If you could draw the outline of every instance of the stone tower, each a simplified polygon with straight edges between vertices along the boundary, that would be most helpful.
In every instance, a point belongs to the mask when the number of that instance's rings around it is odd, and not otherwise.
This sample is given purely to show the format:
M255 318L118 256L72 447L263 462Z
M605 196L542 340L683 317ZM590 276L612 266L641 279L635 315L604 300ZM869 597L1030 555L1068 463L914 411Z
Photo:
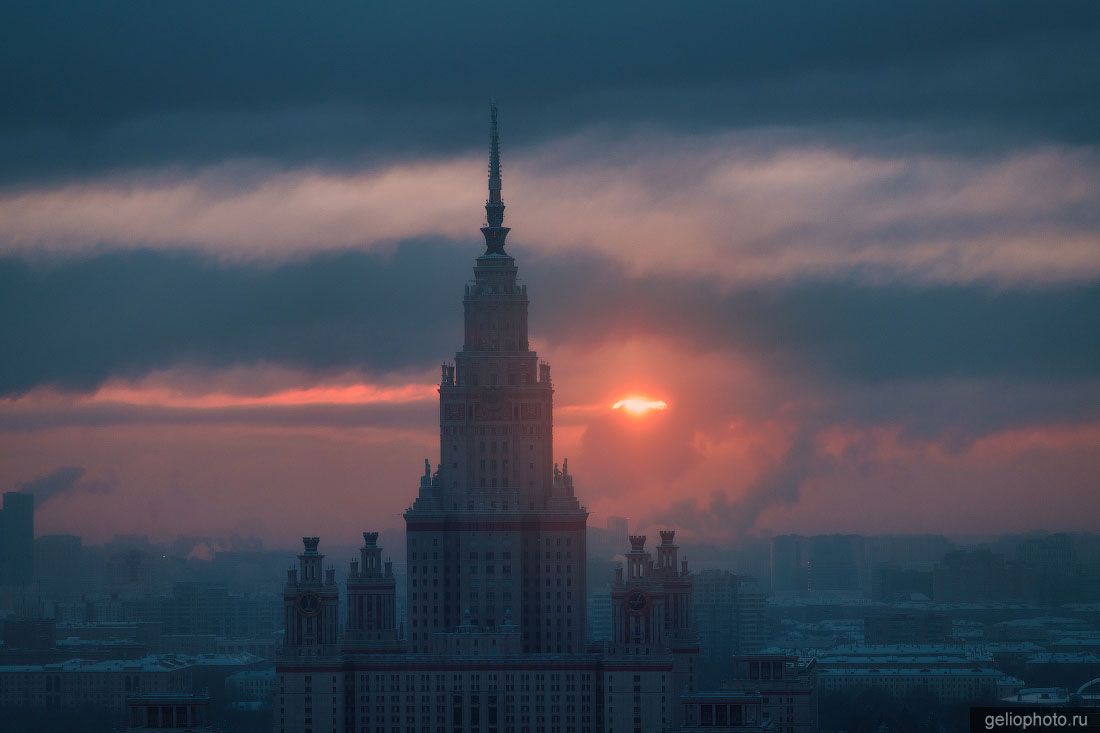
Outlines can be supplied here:
M391 561L382 561L382 549L378 544L379 532L363 532L364 545L360 550L360 559L350 563L347 585L347 624L344 637L346 651L401 652L405 648L399 643L396 615L395 579Z
M339 641L338 596L334 570L323 568L324 555L318 552L319 537L303 537L304 551L298 556L300 568L289 570L284 593L285 638L284 647L287 652L299 652L309 655L333 653Z
M507 253L497 111L495 104L490 110L490 145L484 252L475 261L473 277L464 290L464 344L452 364L443 364L440 386L440 459L434 473L427 460L417 499L405 515L407 532L409 646L412 651L429 651L434 635L453 633L461 626L493 631L509 616L517 628L524 652L579 652L585 648L585 533L587 513L574 496L572 478L553 463L552 425L553 395L549 364L541 363L528 342L528 295L513 257Z

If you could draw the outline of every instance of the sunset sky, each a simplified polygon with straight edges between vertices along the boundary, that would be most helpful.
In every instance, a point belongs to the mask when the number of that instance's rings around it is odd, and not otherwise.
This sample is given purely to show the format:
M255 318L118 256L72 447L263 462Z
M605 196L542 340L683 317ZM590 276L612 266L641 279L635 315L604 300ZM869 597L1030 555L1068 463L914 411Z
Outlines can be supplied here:
M554 366L556 460L567 459L593 524L615 514L716 542L791 532L941 532L954 535L1097 528L1100 507L1100 7L1096 2L761 2L497 3L13 3L1 13L0 45L0 486L38 494L38 533L73 532L93 544L115 535L253 537L284 547L307 533L350 544L361 530L400 527L426 458L438 462L438 366L461 346L462 289L483 246L488 100L499 102L509 247L530 292L532 345ZM664 405L653 409L612 408L629 397Z

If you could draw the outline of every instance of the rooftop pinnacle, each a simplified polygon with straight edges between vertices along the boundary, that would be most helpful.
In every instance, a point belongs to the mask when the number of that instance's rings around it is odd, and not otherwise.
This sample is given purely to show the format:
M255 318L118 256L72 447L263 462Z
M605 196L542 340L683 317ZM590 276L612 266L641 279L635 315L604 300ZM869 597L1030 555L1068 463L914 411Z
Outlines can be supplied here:
M501 190L502 189L497 106L493 101L490 107L490 148L488 172L488 198L486 202L486 217L487 225L481 229L486 241L486 255L504 255L505 240L510 228L503 226L505 206L502 199Z

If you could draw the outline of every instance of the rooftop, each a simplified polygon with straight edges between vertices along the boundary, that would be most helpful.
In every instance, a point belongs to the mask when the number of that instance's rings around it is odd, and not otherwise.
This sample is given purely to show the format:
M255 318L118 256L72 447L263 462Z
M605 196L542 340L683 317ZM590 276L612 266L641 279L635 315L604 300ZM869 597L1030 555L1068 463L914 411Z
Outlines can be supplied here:
M197 655L169 654L150 655L143 658L119 660L92 660L72 659L58 663L23 665L0 665L0 674L49 671L70 672L115 672L122 671L165 672L193 667L214 666L246 666L264 661L260 657L250 654L243 654L201 654Z

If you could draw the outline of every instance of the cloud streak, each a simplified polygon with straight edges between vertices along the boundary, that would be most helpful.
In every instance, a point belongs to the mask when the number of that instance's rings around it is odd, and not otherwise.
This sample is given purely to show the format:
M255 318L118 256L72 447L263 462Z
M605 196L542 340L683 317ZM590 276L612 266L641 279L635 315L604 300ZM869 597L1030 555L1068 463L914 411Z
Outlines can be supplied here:
M460 341L460 319L438 317L454 311L458 296L455 276L469 268L470 253L447 243L407 242L389 253L326 253L277 265L227 264L185 252L124 251L36 266L11 258L0 261L0 339L11 356L0 367L0 394L16 395L43 385L92 392L111 379L135 379L171 367L229 368L238 365L279 365L325 377L350 372L383 374L412 369L426 371ZM590 344L663 334L693 350L745 351L786 371L829 379L867 382L944 378L1095 379L1100 373L1100 344L1091 336L1100 330L1100 286L1093 284L1008 290L986 285L873 285L849 281L809 281L731 289L709 278L631 276L610 260L591 256L544 258L527 269L534 299L533 332L551 344Z
M20 484L18 490L35 496L36 504L41 506L61 497L81 493L103 494L112 490L113 486L111 482L95 479L85 479L86 469L78 466L65 466Z
M590 252L618 261L636 273L713 273L730 284L825 276L925 282L994 281L1007 284L1078 281L1100 277L1100 215L1093 204L1100 189L1100 157L1088 149L1046 147L970 159L807 144L760 135L731 134L704 137L643 136L606 144L585 135L509 158L506 187L510 224L517 229L517 246L543 253ZM480 159L461 158L405 163L350 175L309 169L279 170L242 164L222 166L187 175L139 176L0 193L0 249L14 254L87 253L108 243L116 247L195 247L224 259L280 260L325 250L389 247L401 239L442 237L463 241L477 230L482 187Z

